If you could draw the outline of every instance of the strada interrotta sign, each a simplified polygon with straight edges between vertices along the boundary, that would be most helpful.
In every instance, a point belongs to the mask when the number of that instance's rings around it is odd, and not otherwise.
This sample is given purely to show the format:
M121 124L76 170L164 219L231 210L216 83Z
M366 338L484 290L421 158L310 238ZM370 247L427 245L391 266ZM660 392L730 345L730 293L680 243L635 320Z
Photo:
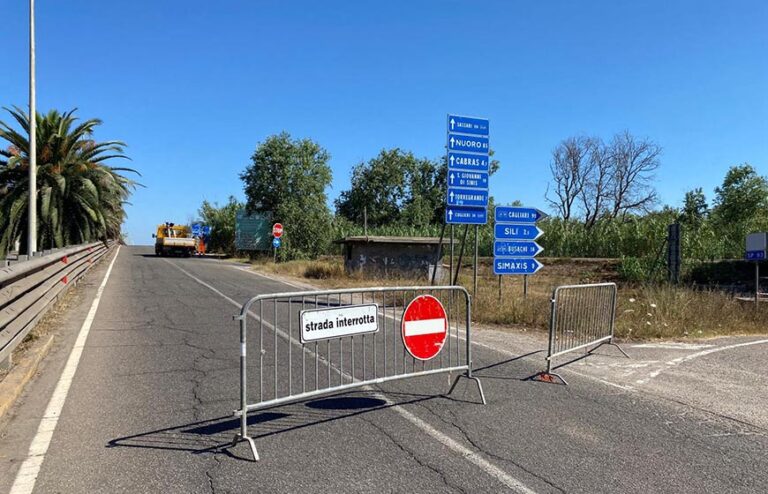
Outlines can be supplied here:
M447 335L448 322L445 309L438 299L430 295L422 295L410 302L405 311L402 320L402 334L404 346L413 357L420 360L430 360L438 354L444 345Z
M302 311L300 315L300 323L301 327L300 338L302 343L325 340L359 334L378 332L378 304L366 304L364 305L348 306L339 308L310 310Z
M273 237L278 238L282 237L283 231L283 225L280 223L276 223L273 225L273 229L272 231Z

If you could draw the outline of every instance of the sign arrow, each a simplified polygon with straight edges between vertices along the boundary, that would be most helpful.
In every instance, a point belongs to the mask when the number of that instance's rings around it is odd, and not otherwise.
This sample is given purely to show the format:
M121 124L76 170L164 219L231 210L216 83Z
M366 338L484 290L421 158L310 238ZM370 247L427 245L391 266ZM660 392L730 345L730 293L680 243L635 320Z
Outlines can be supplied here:
M450 140L451 147L454 147L455 140L452 136Z
M496 240L494 243L494 256L499 257L507 257L511 256L520 257L534 257L541 253L544 249L536 242L532 241L504 241Z
M548 217L548 215L537 208L519 207L497 206L495 210L495 221L498 223L507 223L532 224Z
M455 176L453 173L451 173L450 178L451 184L453 184Z
M452 130L454 129L455 121L452 117L450 121L451 128Z
M529 275L534 274L544 266L534 258L498 258L494 260L494 275Z
M512 240L536 240L544 233L538 226L527 224L497 224L494 227L495 239L503 240L507 239Z
M487 208L480 208L456 206L450 206L446 208L446 222L449 224L465 224L485 225L487 222Z
M453 202L454 200L454 193L452 192L449 194L450 202Z
M454 164L455 158L452 154L450 157L450 162L452 167Z

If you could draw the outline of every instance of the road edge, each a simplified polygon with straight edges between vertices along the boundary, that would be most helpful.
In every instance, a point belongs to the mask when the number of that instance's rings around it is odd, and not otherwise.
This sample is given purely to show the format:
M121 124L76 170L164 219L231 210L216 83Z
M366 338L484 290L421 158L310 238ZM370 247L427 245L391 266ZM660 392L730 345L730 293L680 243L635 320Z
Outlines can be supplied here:
M13 367L0 383L0 420L2 420L15 404L17 400L23 392L26 386L37 373L41 363L49 353L52 347L56 335L50 335L50 337L35 344L22 355L20 362L15 363Z

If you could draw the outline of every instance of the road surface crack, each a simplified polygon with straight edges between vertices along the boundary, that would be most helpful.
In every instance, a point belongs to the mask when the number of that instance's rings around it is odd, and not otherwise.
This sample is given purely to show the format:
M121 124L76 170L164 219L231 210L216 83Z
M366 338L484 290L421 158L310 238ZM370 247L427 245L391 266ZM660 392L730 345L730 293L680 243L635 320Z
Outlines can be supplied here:
M451 483L443 472L420 459L414 452L407 448L381 427L365 417L360 418L375 428L399 449L408 455L408 456L422 467L426 468L438 475L444 484L451 490L465 494L469 492L459 486Z
M497 454L483 447L479 442L475 441L458 421L459 419L454 412L446 408L445 412L453 418L453 420L444 417L436 412L425 403L419 402L415 402L412 404L420 407L442 422L456 429L469 444L477 451L495 460L513 464L518 468L541 481L556 490L564 493L565 489L555 484L549 480L523 466L514 459Z

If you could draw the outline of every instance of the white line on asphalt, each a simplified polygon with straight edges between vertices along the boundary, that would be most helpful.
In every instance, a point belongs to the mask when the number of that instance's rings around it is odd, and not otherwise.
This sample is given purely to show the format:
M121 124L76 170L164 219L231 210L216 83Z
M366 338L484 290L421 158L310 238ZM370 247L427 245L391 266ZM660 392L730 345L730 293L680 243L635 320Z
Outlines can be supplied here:
M390 401L386 396L376 393L378 397L387 403L395 411L425 433L485 472L513 491L526 494L535 494L535 491L531 490L520 481L485 459L477 453L437 430L423 420ZM199 284L209 289L237 307L241 308L242 304L226 295L208 283L200 279L174 263L164 259L169 264L176 268ZM276 332L284 339L304 349L302 345L296 342L283 332L268 322L263 323ZM312 350L304 350L313 355ZM349 379L352 376L346 375ZM250 314L255 318L255 314Z
M733 349L743 347L768 343L768 339L759 340L713 348L674 359L670 361L666 362L665 366L650 373L648 378L643 379L636 381L639 384L647 384L652 379L656 377L663 372L683 363L714 353Z
M711 348L715 346L711 344L694 344L690 343L670 342L665 343L653 343L637 344L632 346L632 348L664 349L691 350L699 350L705 348Z
M634 387L622 385L608 381L570 369L564 368L562 369L558 369L558 371L562 370L603 384L630 392L634 392ZM473 342L472 344L512 357L518 358L521 355L509 351L491 346L483 343Z
M99 305L101 297L121 248L118 246L117 250L96 293L95 298L77 336L76 341L39 425L37 432L30 446L27 457L22 463L9 494L24 494L32 492L48 449L80 360L84 347Z

